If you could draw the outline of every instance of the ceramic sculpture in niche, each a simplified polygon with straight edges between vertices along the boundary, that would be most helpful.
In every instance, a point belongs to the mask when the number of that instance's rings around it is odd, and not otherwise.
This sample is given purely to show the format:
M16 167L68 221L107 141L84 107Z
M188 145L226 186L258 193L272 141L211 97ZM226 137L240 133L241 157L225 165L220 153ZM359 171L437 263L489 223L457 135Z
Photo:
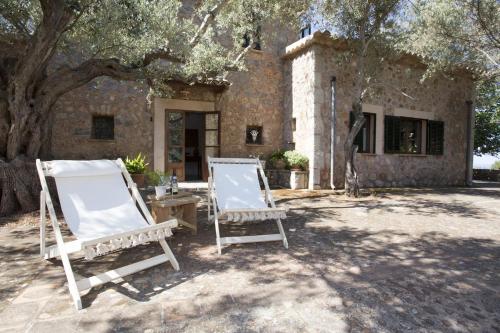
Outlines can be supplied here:
M246 135L246 143L249 144L262 144L262 127L260 126L247 126Z

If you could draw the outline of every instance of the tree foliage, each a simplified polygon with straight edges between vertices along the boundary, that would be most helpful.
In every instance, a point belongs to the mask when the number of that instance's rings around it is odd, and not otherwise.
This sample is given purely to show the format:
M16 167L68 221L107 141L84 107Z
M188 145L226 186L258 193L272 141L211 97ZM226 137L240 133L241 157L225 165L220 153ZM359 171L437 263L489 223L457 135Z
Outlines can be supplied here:
M490 79L500 76L500 2L496 0L435 0L431 1L420 0L413 2L413 18L409 24L407 33L399 44L404 50L421 56L429 67L428 73L453 70L458 66L473 70L479 78Z
M43 145L47 145L50 132L50 116L52 107L61 96L101 76L107 76L118 80L141 81L148 84L155 95L168 93L168 81L174 79L190 83L214 77L224 77L228 71L244 69L243 57L253 46L259 26L267 22L289 24L295 22L304 2L300 0L207 0L201 1L149 0L4 0L0 2L0 130L0 215L12 212L19 206L25 210L34 209L36 182L28 171L34 169L26 164L39 156ZM241 47L242 36L247 36L251 41L246 49Z
M475 118L474 147L475 154L480 156L485 154L500 155L500 84L493 80L479 83L477 91L476 112Z

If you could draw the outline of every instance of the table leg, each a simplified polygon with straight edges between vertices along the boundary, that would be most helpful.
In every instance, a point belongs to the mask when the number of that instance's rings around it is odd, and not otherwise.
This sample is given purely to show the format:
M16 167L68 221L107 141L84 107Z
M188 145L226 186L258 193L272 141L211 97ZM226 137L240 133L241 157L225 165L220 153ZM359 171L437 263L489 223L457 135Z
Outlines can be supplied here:
M192 230L192 234L197 234L197 216L196 203L191 204L185 205L184 210L183 219L191 225Z

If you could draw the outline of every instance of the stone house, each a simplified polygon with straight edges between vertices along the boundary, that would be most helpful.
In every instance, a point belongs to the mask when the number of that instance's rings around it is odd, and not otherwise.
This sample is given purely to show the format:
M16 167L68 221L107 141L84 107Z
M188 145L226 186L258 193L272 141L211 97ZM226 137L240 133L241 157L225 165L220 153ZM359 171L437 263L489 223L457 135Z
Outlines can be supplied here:
M52 137L52 154L55 159L92 159L132 155L142 152L147 156L152 168L159 170L175 170L181 180L207 180L206 156L240 157L267 156L279 148L295 149L310 157L308 188L343 188L344 176L343 145L350 126L350 106L354 73L352 62L339 63L334 61L336 53L343 52L341 44L326 33L316 32L301 38L292 33L274 34L261 50L252 50L246 58L248 71L230 74L227 81L212 80L189 86L178 82L171 82L174 93L170 98L155 98L149 107L146 98L147 87L105 79L93 82L65 96L56 107ZM367 122L356 140L360 148L357 158L361 186L462 185L470 179L472 157L473 81L468 73L457 73L453 81L442 76L420 85L420 78L424 70L417 60L410 57L384 66L380 79L407 92L411 99L396 91L385 89L381 93L366 99L363 108Z

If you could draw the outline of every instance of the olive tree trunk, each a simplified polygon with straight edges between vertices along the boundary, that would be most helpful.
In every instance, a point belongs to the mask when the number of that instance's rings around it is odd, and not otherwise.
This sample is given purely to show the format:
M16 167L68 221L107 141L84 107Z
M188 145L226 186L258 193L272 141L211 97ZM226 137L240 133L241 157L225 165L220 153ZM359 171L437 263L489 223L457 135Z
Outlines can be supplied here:
M365 79L365 61L368 44L364 38L364 34L361 34L361 38L356 63L356 76L353 93L352 112L354 116L354 122L351 127L344 144L345 168L345 194L348 196L358 197L360 193L357 169L355 163L356 154L358 150L358 146L354 144L355 138L365 123L365 119L363 114L362 107L363 87Z
M75 19L74 10L63 0L40 0L43 17L41 22L33 34L26 38L24 42L14 48L9 44L3 44L0 40L0 129L5 129L4 133L0 133L0 216L4 216L20 210L26 212L37 208L39 186L34 159L39 158L42 148L47 148L51 134L49 121L52 107L60 96L89 82L96 77L104 75L125 80L135 80L141 77L139 68L126 67L114 59L90 59L74 68L62 67L48 75L47 68L56 51L57 43L66 29ZM152 56L146 61L151 61Z
M354 141L357 135L364 124L365 120L362 111L362 105L359 101L358 103L354 103L352 107L355 120L349 132L344 146L345 164L345 192L347 196L351 196L358 197L360 192L358 178L358 174L355 163L355 159L358 148L358 146L354 145Z

